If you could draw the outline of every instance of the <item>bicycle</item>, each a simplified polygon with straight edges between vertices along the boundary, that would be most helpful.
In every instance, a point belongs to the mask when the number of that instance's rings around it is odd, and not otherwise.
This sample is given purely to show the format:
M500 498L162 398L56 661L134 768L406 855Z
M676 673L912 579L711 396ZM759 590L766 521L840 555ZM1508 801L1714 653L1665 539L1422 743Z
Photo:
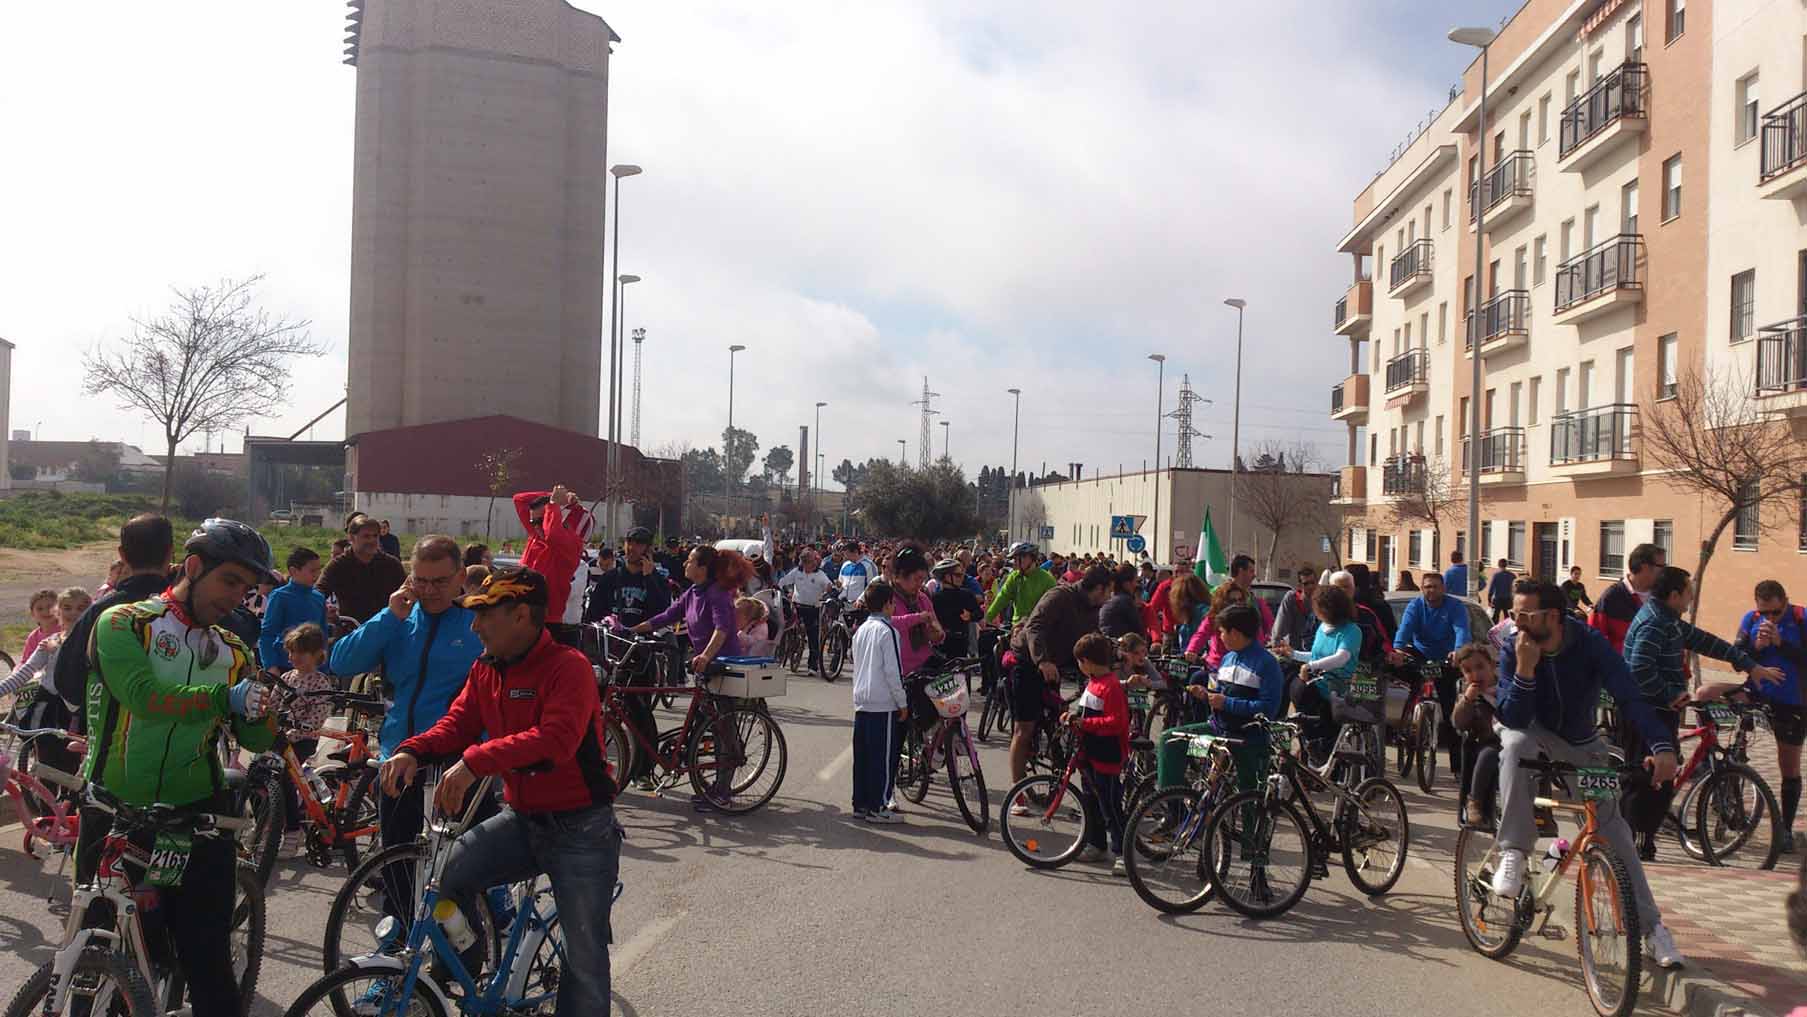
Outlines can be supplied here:
M1442 662L1417 658L1414 654L1415 672L1401 672L1417 679L1416 683L1406 682L1401 690L1404 694L1396 716L1390 689L1387 708L1387 739L1393 744L1397 777L1403 779L1415 770L1417 784L1423 793L1433 793L1438 769L1437 748L1441 709L1436 693L1437 683L1442 678L1445 666Z
M1497 841L1481 850L1481 837L1491 837L1491 831L1465 825L1459 833L1455 850L1454 891L1460 922L1470 945L1483 956L1499 961L1512 953L1526 932L1543 930L1554 910L1554 890L1577 859L1575 902L1578 953L1587 997L1601 1017L1623 1017L1634 1010L1638 1000L1643 932L1626 861L1618 857L1598 830L1598 802L1618 800L1621 776L1639 772L1636 768L1582 767L1542 760L1522 760L1520 766L1537 772L1542 789L1568 788L1567 776L1575 775L1581 803L1539 795L1533 805L1540 810L1559 810L1581 817L1581 830L1566 852L1543 875L1528 880L1515 901L1501 901L1492 892L1492 880L1499 853Z
M852 632L846 621L847 607L839 590L831 589L820 602L818 623L821 631L821 677L827 682L832 683L840 677L851 648Z
M1235 772L1231 749L1242 740L1210 734L1164 733L1165 738L1187 741L1187 753L1195 771L1187 786L1159 791L1140 799L1125 821L1124 856L1128 878L1140 899L1157 910L1174 914L1195 912L1215 895L1215 886L1202 849L1204 828Z
M443 922L462 912L439 892L440 878L463 825L438 817L427 824L424 841L410 846L420 852L421 868L412 915L404 930L402 920L388 915L379 924L378 937L401 945L395 952L375 952L354 957L305 988L286 1012L287 1017L301 1017L311 1013L393 1015L424 1013L430 1017L444 1017L455 1012L483 1017L551 1011L566 965L555 899L538 876L521 884L519 896L513 900L515 914L499 954L485 948L484 961L494 958L493 974L479 978L487 963L472 973ZM440 776L434 768L423 774L424 792L430 802ZM422 969L429 962L450 976L447 984ZM446 987L453 981L461 991L454 995ZM614 895L618 899L622 887L618 880Z
M1027 866L1039 869L1054 869L1066 865L1077 856L1101 820L1080 751L1069 752L1059 773L1030 773L1006 792L1000 816L1001 836L1010 852ZM1013 817L1012 810L1019 805L1024 806L1029 815ZM1074 781L1075 771L1080 772L1080 783Z
M115 1017L156 1017L181 1010L188 994L182 975L169 963L173 950L146 918L156 913L161 886L179 885L193 838L225 837L245 820L166 805L134 806L122 802L103 788L40 763L33 776L73 792L82 806L111 814L114 826L102 842L95 876L74 888L64 944L20 986L4 1012L4 1017L84 1017L100 1013ZM262 884L243 863L236 867L237 898L230 933L240 998L249 1003L260 973L265 930L265 905ZM134 832L155 837L150 851L129 840Z
M807 640L792 598L788 593L782 599L783 622L778 642L774 650L774 655L781 666L791 673L802 673L804 669Z
M972 669L979 665L977 658L964 658L943 663L937 671L908 678L905 686L918 685L921 693L912 692L907 696L911 703L929 702L938 720L925 732L912 719L907 725L897 785L908 800L918 805L925 799L936 764L945 760L948 779L956 805L969 828L982 837L989 827L989 801L982 769L967 720Z
M976 737L982 742L988 742L994 733L1008 737L1015 727L1014 706L1010 695L1009 672L1003 662L1009 640L1001 637L994 641L992 651L994 673L998 676L986 694L986 701L980 719Z
M1676 795L1677 805L1663 822L1675 830L1682 847L1690 856L1714 866L1728 866L1740 861L1761 870L1772 870L1779 860L1783 829L1780 806L1765 779L1747 763L1750 737L1759 722L1767 723L1768 711L1763 705L1719 700L1693 704L1700 723L1681 733L1677 743L1697 739L1696 746L1676 778L1675 787L1689 786L1686 793ZM1719 732L1722 727L1733 732L1730 746L1721 743ZM1694 781L1695 772L1703 768L1706 775ZM1767 839L1758 836L1767 828Z
M1402 875L1410 843L1410 827L1401 793L1383 776L1369 776L1349 790L1300 761L1292 745L1300 730L1296 724L1259 717L1253 721L1267 730L1271 740L1270 771L1262 787L1232 795L1215 809L1205 830L1205 857L1219 896L1229 907L1250 918L1273 918L1291 909L1303 896L1317 870L1327 874L1330 853L1340 851L1349 880L1369 898L1387 893ZM1329 793L1336 804L1327 823L1307 792ZM1353 750L1338 749L1330 761L1365 766L1368 760Z
M20 740L21 750L16 758L0 749L0 788L13 805L15 815L23 830L23 851L34 860L42 860L33 844L41 840L66 858L72 853L79 835L79 813L72 800L58 797L27 768L24 747L33 744L38 737L46 737L66 741L72 737L67 731L51 728L26 729L0 721L0 733Z

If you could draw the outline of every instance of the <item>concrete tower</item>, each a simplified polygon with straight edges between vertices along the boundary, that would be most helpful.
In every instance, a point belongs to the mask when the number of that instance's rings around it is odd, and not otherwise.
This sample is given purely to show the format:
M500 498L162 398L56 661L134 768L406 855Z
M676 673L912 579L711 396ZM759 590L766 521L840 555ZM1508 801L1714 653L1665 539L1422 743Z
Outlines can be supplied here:
M348 434L501 413L588 435L598 434L601 397L608 60L615 35L602 19L555 0L351 0L346 60L357 72L349 341Z

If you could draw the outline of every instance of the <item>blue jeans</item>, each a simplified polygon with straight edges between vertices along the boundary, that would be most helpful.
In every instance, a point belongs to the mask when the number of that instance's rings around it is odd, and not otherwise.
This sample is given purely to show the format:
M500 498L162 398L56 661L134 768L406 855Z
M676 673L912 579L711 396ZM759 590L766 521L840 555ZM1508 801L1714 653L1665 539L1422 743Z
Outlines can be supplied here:
M564 959L556 1004L556 1013L607 1015L611 997L608 947L611 941L610 911L619 870L620 848L624 833L609 805L567 813L521 813L508 809L470 829L455 842L441 878L441 892L467 909L477 892L495 884L519 882L541 873L547 874L558 909L558 926L563 938Z

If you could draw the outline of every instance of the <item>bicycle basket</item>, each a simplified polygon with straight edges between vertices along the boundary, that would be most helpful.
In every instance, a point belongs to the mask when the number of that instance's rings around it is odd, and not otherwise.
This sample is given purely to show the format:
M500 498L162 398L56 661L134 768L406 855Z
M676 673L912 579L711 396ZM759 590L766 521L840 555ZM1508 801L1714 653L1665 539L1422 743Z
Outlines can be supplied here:
M950 719L959 718L968 712L968 696L964 681L960 675L954 674L937 679L926 686L925 694L939 716Z

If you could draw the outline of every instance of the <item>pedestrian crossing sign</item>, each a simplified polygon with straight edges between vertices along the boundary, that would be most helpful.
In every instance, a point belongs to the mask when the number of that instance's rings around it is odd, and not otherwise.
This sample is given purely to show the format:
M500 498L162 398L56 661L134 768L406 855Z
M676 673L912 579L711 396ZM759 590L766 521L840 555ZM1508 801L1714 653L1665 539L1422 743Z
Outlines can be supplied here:
M1115 539L1126 539L1136 535L1147 518L1146 516L1132 515L1113 515L1111 519L1110 538Z

